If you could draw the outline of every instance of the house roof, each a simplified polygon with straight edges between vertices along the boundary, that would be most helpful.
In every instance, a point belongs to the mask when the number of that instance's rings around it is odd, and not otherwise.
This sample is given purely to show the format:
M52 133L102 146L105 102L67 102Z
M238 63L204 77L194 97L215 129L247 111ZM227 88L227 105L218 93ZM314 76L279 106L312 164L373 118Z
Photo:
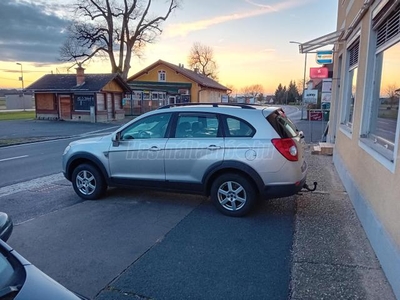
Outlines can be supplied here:
M161 64L165 65L177 72L201 85L201 86L216 89L223 90L225 91L230 89L226 87L214 80L201 74L189 69L175 65L171 63L161 60L159 60L154 63L150 65L146 68L132 76L128 78L127 82L133 81L140 76L144 74L150 70Z
M76 78L77 74L49 74L45 75L30 85L26 89L37 91L80 91L84 92L85 91L96 92L101 91L103 87L113 80L117 81L123 89L125 91L130 91L130 87L122 79L119 75L115 73L109 74L85 74L84 76L85 80L84 84L77 86Z

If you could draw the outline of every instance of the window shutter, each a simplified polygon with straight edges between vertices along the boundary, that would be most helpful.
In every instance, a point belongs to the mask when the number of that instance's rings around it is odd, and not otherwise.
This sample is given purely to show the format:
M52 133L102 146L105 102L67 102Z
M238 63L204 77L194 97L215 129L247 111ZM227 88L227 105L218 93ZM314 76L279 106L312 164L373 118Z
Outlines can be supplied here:
M389 42L400 35L400 6L398 6L395 11L393 11L385 21L378 27L377 32L377 48L378 48Z
M357 65L358 64L359 56L359 40L357 40L349 49L349 57L350 55L349 63L349 67L352 67Z

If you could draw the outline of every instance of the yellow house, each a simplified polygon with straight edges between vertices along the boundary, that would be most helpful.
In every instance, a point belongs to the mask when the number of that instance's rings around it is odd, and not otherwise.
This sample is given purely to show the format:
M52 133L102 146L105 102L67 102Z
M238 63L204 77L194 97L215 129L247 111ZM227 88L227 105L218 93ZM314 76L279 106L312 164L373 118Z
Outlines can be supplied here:
M193 102L221 102L227 99L228 88L220 84L216 81L201 74L196 70L185 69L183 65L175 65L162 60L159 60L132 76L126 81L133 91L132 96L132 101L128 100L125 104L125 112L131 111L135 114L142 113L160 106L169 104Z

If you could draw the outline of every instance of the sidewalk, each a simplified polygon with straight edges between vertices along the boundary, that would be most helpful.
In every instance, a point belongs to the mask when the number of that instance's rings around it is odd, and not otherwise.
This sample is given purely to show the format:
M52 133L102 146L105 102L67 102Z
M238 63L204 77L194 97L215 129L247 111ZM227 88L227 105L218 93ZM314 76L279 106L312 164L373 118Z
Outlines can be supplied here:
M309 165L308 182L318 181L318 186L315 192L296 196L296 207L295 230L293 246L291 289L290 299L395 299L394 295L362 227L348 196L336 172L331 156L312 155L307 151Z

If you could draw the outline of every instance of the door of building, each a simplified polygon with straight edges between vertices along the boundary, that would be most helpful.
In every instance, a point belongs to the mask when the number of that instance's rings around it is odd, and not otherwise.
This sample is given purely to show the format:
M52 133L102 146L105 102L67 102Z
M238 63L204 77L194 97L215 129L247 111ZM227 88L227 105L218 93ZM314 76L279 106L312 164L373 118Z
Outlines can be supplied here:
M60 119L65 120L69 120L73 117L72 116L71 97L67 96L60 96L59 101L59 115Z
M111 93L107 93L107 117L108 121L110 121L114 119L113 108L113 95Z

